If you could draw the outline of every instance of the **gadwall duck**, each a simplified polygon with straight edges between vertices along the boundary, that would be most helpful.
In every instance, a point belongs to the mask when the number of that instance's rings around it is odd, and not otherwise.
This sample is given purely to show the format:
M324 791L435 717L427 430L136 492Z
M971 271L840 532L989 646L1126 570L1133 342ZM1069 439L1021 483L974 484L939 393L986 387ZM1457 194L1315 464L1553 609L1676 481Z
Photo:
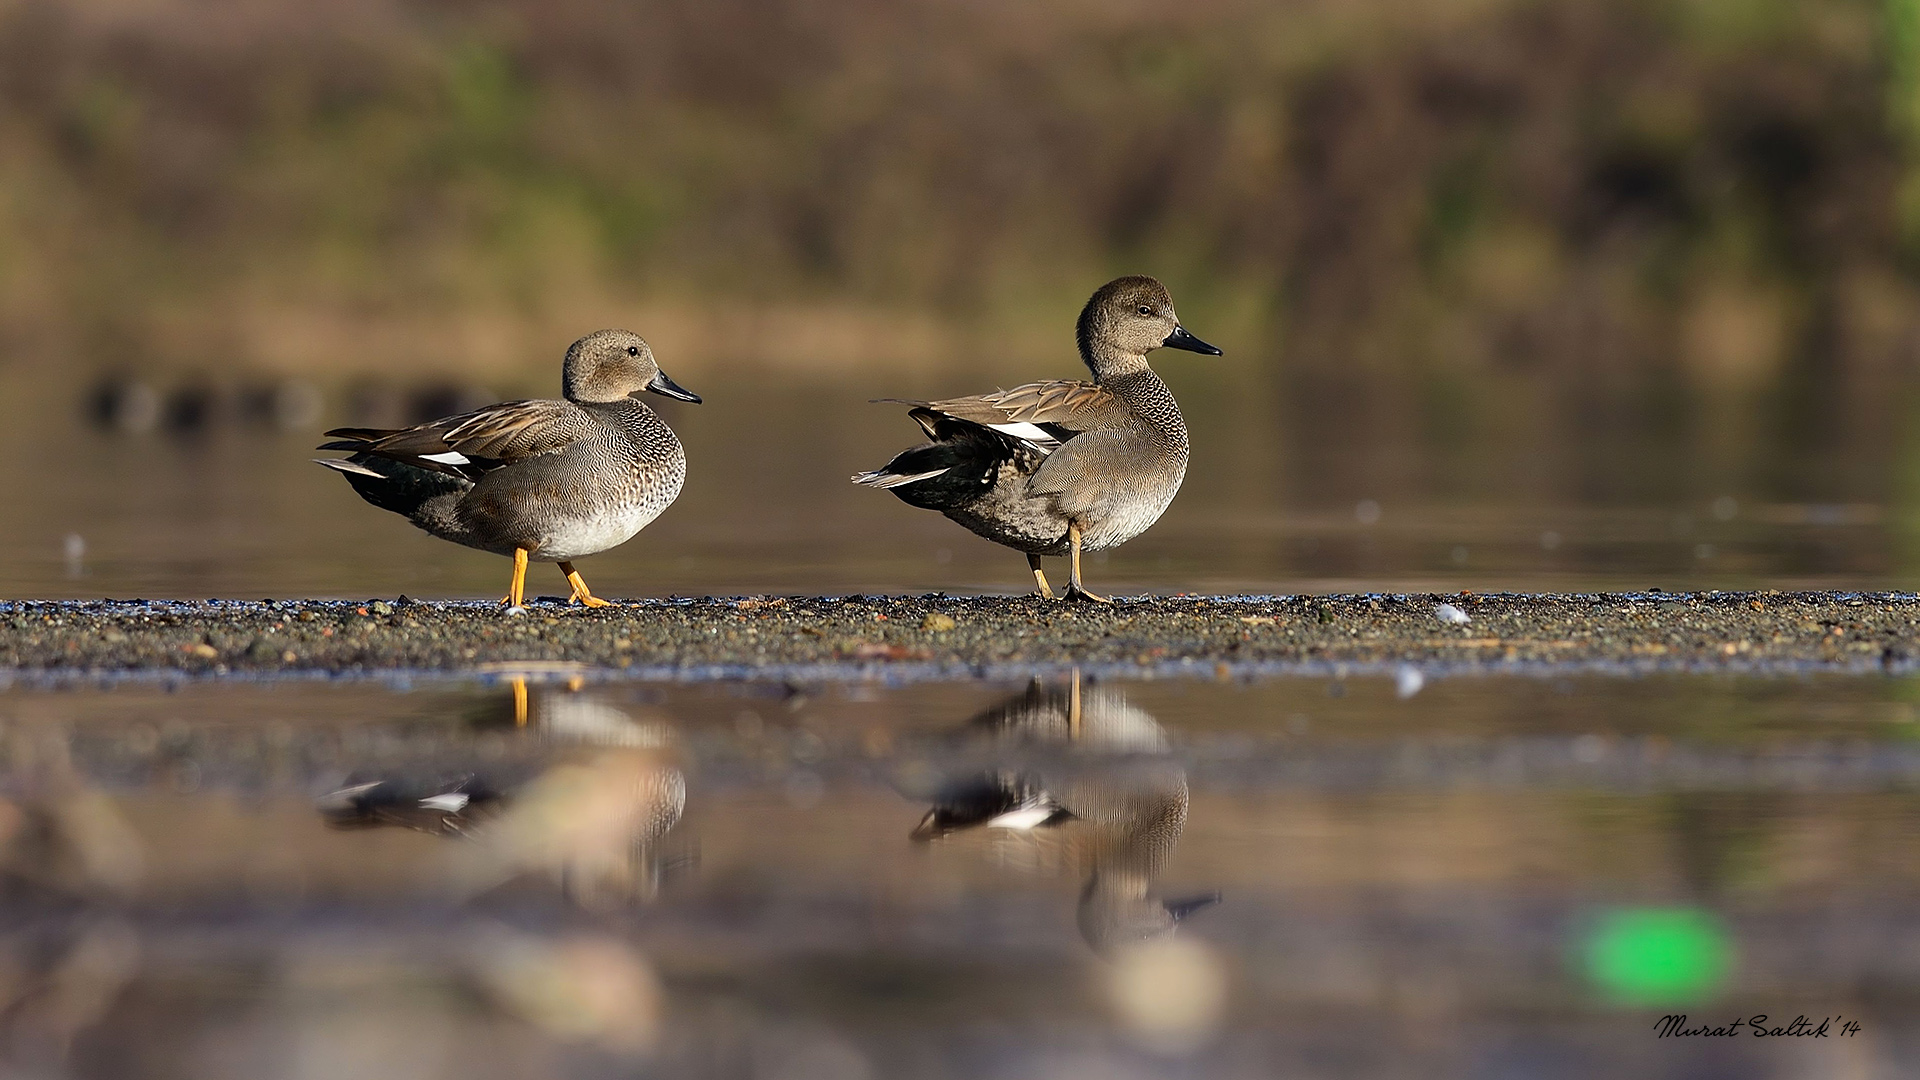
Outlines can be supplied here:
M563 369L563 400L514 400L400 430L345 428L331 430L320 449L352 451L350 458L315 460L342 473L366 502L400 514L435 537L514 558L514 571L505 604L521 606L528 560L555 561L573 588L571 600L593 607L608 604L593 595L570 561L621 545L660 514L680 493L687 469L683 448L668 425L634 396L643 390L698 404L701 398L677 385L659 368L646 341L625 330L603 330L577 340L567 352Z
M552 873L576 899L651 899L663 878L690 860L691 853L665 843L686 809L686 780L678 761L678 735L664 718L638 716L589 692L536 689L529 718L525 680L515 678L515 723L528 725L552 750L531 760L475 760L470 771L388 769L350 774L344 785L320 797L315 806L328 825L346 830L395 826L440 836L469 838L478 842L456 868L455 883L478 890L530 871Z
M910 834L914 841L930 842L985 829L1010 839L1023 836L1038 844L1064 846L1067 866L1078 865L1087 875L1076 912L1083 939L1098 953L1109 954L1118 947L1171 934L1188 915L1219 902L1218 891L1174 899L1163 898L1154 887L1180 841L1190 804L1185 771L1174 757L1164 731L1152 717L1104 687L1083 692L1077 671L1067 688L1047 688L1036 680L1025 693L971 719L950 745L968 757L988 748L1003 758L994 769L948 777L935 793L933 805ZM1008 861L1045 863L1039 858Z
M1130 276L1107 283L1090 298L1077 323L1080 356L1094 376L1093 381L1059 380L1032 383L988 394L928 402L890 400L906 405L931 441L900 453L883 468L854 475L854 483L889 490L908 504L939 511L982 537L1026 553L1041 595L1053 598L1039 559L1045 554L1070 556L1068 596L1105 602L1081 583L1080 554L1114 548L1149 528L1167 508L1182 483L1188 458L1188 433L1173 394L1147 363L1146 354L1162 346L1217 356L1222 351L1193 336L1179 324L1168 290L1152 277Z

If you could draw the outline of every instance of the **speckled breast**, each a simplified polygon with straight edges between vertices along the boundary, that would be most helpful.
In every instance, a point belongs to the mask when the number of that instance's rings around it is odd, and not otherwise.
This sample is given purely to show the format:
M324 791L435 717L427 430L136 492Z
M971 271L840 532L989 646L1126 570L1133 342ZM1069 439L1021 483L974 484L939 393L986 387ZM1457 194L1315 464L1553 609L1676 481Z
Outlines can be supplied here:
M622 480L594 498L581 500L593 509L554 518L544 529L536 558L549 561L564 561L608 550L632 538L674 502L682 488L686 474L685 452L674 433L654 413L635 403L635 414L623 419L624 446L610 446L607 451L625 457L631 462Z

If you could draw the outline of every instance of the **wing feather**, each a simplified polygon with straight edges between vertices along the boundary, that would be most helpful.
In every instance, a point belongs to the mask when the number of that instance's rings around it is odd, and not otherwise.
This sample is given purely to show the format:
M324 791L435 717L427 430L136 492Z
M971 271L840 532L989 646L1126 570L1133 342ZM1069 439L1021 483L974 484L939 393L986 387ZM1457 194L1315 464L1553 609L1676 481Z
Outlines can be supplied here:
M1086 431L1108 426L1125 415L1125 408L1111 392L1094 383L1072 380L1052 380L1027 384L986 394L930 402L929 407L947 415L991 426L1019 423L1058 428L1070 432Z
M1022 385L990 393L915 404L932 413L985 426L1046 456L1079 433L1118 425L1127 415L1124 405L1107 390L1093 383L1070 380L1053 380Z
M322 445L322 449L348 450L393 458L421 468L472 478L504 465L567 449L590 430L579 408L566 401L525 400L502 403L405 429L391 430L341 428L325 433L340 440Z

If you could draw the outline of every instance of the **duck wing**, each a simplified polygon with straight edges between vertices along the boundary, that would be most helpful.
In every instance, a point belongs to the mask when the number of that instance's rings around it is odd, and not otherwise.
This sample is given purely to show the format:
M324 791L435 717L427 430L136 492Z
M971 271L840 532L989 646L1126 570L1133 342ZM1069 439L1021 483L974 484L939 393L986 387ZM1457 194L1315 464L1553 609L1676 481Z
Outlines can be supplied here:
M914 404L941 415L978 424L1027 443L1045 454L1082 432L1113 426L1126 419L1125 405L1109 391L1095 383L1073 380L1048 380L984 394Z
M416 467L474 480L492 470L530 458L562 451L590 433L591 427L583 411L569 402L552 400L522 400L502 403L405 429L337 428L325 433L335 440L321 445L319 449L350 451L394 459Z
M1055 379L977 395L932 401L877 399L886 402L912 406L909 416L920 425L931 442L902 452L880 469L855 474L851 479L857 484L887 489L914 506L944 510L973 501L994 482L1001 465L1011 463L1022 475L1033 475L1058 448L1084 433L1124 425L1129 415L1124 404L1108 390L1093 383Z

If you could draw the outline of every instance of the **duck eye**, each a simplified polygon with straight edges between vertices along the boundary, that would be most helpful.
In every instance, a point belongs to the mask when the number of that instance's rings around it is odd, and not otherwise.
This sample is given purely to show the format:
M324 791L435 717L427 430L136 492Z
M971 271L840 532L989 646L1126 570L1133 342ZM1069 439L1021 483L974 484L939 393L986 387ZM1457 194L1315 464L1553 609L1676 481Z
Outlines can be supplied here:
M628 346L626 351L629 356L636 357L639 355L639 349L635 346Z
M1137 308L1140 315L1150 316L1153 314L1153 310L1151 306L1142 304Z

